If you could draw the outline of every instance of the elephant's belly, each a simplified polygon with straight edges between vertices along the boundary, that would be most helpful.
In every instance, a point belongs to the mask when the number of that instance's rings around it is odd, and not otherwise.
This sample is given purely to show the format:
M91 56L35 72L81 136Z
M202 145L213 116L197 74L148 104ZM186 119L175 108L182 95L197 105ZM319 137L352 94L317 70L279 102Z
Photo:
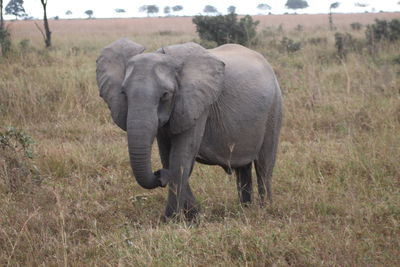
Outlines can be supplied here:
M273 104L274 86L268 86L268 80L264 80L258 77L265 77L261 74L253 79L248 78L244 79L242 76L250 71L243 71L238 77L234 77L234 72L229 70L229 65L226 70L225 82L225 86L218 100L211 106L202 141L199 153L199 157L204 162L230 168L241 167L255 160L257 157L263 142L267 126L267 121Z
M237 121L227 125L226 121L223 123L213 120L208 121L200 148L198 157L200 162L212 165L219 165L225 168L234 168L243 166L253 161L256 159L264 138L265 121L264 118L252 118L252 120Z

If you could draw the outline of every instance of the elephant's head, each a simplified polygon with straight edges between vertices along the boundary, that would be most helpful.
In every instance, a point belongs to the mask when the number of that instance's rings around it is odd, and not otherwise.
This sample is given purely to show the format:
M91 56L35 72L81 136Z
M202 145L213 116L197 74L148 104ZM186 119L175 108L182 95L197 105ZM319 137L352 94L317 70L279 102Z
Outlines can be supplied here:
M107 103L111 111L112 118L117 125L128 133L128 145L131 165L136 179L141 186L148 189L164 186L168 181L168 170L163 169L153 174L151 166L151 147L159 128L164 126L169 128L171 135L176 135L193 127L200 116L218 97L222 88L224 69L224 63L212 55L199 45L192 43L171 46L161 49L155 53L143 53L144 47L125 38L117 41L103 49L97 61L97 80L100 91L100 95Z

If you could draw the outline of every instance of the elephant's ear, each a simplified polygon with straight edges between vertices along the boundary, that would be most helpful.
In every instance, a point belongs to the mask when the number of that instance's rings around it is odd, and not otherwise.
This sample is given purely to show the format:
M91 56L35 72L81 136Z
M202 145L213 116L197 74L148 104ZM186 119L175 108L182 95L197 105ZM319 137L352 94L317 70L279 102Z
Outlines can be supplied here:
M96 72L97 78L97 83L100 91L100 95L108 105L114 122L122 129L126 131L127 109L127 102L126 97L122 92L122 85L125 75L127 62L132 57L143 52L146 48L126 38L124 38L116 41L103 49L96 62L97 66Z
M170 126L171 132L175 134L180 133L194 126L195 122L210 105L214 103L221 93L223 85L224 70L225 64L201 46L194 43L185 43L187 44L175 45L163 48L157 51L170 55L183 63L179 75L179 88L177 92L174 106L170 120Z

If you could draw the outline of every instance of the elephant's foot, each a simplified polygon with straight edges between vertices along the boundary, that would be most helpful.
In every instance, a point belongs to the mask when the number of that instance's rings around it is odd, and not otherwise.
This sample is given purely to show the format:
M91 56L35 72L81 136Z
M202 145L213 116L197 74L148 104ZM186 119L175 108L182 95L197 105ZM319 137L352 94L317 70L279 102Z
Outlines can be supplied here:
M183 204L182 207L178 207L177 202L171 204L169 202L165 210L164 221L168 221L171 220L179 222L180 221L184 221L192 223L195 222L200 211L200 205L193 199L186 199Z
M189 211L182 211L179 213L177 213L165 214L161 216L160 221L165 223L169 222L178 223L186 223L190 225L197 225L199 222L199 218L198 213L199 215L199 210L196 210L192 209Z
M163 221L166 222L171 220L176 222L183 221L193 223L197 221L198 215L201 209L197 206L192 206L194 207L181 209L180 211L174 211L168 208L167 208L163 217Z

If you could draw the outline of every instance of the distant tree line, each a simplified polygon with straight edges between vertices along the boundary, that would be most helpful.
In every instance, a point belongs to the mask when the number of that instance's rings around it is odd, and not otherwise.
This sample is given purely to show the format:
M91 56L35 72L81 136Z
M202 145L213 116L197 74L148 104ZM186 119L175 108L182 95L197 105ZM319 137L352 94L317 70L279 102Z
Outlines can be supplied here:
M25 11L23 6L24 0L9 0L8 4L6 5L4 10L6 15L11 15L15 16L15 19L21 18L28 19L33 19L33 17L29 17ZM285 4L285 8L294 10L303 9L309 7L308 1L304 0L287 0ZM154 4L149 5L144 5L139 8L139 12L146 13L148 17L153 16L160 13L160 7ZM165 6L161 9L165 16L168 16L177 14L185 8L181 5L177 5L173 6ZM221 14L215 6L211 5L205 5L202 11L207 15L216 15ZM269 14L272 8L270 4L268 3L262 2L255 7L264 13L268 12ZM0 0L0 28L2 28L3 22L3 0ZM94 12L91 8L83 13L88 16L88 20L89 19L93 18ZM364 8L370 5L363 2L354 2L354 6ZM227 8L227 14L236 13L236 7L232 5ZM116 8L113 10L117 13L126 13L127 11L122 8ZM330 16L330 20L332 17L332 9L337 8L332 4L329 10ZM69 16L72 15L72 11L67 9L65 15ZM59 17L57 16L51 18L56 19ZM334 4L338 4L341 2L335 2ZM268 0L268 2L273 2L269 0ZM400 4L398 1L397 4Z
M147 13L147 16L150 17L150 16L158 13L159 11L159 7L155 5L144 5L139 8L139 12L143 12ZM163 10L164 14L168 17L171 13L171 9L173 12L178 12L184 9L182 5L176 5L171 7L169 6L165 6Z

